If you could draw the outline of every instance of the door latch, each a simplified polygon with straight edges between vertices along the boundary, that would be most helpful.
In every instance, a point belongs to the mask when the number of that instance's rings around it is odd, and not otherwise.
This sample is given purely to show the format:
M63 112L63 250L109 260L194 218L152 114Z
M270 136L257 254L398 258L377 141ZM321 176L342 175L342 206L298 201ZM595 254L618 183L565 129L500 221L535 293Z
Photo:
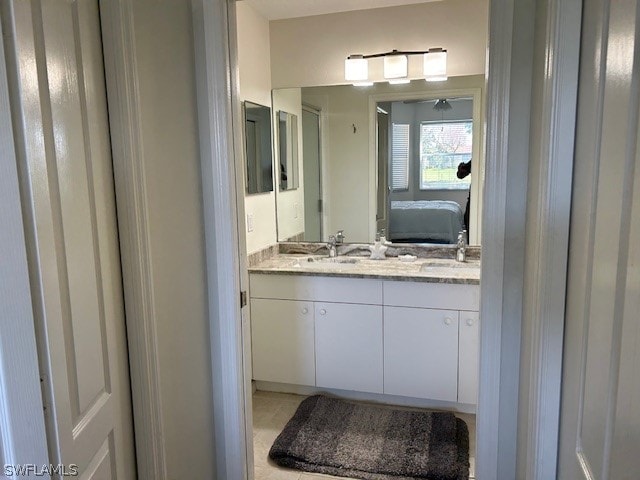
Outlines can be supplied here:
M241 291L240 294L240 304L241 308L245 307L247 304L247 292L245 291Z

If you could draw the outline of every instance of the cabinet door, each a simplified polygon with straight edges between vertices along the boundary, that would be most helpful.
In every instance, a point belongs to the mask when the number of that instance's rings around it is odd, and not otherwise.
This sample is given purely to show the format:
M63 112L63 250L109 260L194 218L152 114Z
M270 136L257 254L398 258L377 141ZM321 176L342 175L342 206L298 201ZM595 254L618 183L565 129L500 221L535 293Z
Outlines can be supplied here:
M479 355L479 312L472 312L460 311L459 360L458 402L462 403L473 404L477 403Z
M251 299L251 313L253 376L255 380L315 386L314 336L313 302L264 299Z
M315 303L316 336L316 374L317 386L331 388L379 393L383 393L383 369L382 306L330 303Z
M384 307L384 393L397 395L457 402L458 372L458 311L397 307Z

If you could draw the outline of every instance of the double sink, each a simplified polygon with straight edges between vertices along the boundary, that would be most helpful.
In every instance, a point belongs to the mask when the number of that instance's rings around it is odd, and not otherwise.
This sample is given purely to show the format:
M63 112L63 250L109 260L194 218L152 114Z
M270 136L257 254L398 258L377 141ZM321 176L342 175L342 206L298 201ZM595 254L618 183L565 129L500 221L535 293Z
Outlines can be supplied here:
M353 269L363 262L368 262L370 260L353 257L348 257L309 257L297 260L296 266L301 268L325 271L343 271ZM441 260L432 260L407 263L407 267L413 263L419 265L419 272L427 272L433 269L444 268L469 268L477 265L471 263L454 261L454 260L443 259ZM398 262L397 258L387 260L375 260L370 262L382 263L389 261Z

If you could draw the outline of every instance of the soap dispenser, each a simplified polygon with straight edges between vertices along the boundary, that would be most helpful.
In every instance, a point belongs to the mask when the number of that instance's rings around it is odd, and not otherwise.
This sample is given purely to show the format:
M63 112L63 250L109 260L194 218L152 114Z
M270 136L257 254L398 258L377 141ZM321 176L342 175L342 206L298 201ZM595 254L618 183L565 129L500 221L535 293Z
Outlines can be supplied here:
M466 245L467 247L466 234L467 236L466 230L462 230L458 235L457 243L456 260L459 262L466 262Z

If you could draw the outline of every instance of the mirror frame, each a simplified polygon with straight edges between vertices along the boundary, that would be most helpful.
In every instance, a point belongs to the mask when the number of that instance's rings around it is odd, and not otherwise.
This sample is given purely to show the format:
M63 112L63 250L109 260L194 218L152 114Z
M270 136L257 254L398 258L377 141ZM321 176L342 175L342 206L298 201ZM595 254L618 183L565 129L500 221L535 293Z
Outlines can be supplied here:
M482 115L483 107L482 88L476 87L475 88L432 90L426 90L422 91L373 94L369 96L369 165L370 171L377 171L377 147L376 143L377 109L377 104L381 102L390 102L406 100L464 97L473 97L473 137L472 158L480 158L479 167L474 166L471 175L471 192L470 231L469 245L480 245L482 234L481 229L482 195L484 184L485 157L483 128L482 127ZM376 230L377 194L376 176L372 174L369 180L369 214L370 238L375 238Z

